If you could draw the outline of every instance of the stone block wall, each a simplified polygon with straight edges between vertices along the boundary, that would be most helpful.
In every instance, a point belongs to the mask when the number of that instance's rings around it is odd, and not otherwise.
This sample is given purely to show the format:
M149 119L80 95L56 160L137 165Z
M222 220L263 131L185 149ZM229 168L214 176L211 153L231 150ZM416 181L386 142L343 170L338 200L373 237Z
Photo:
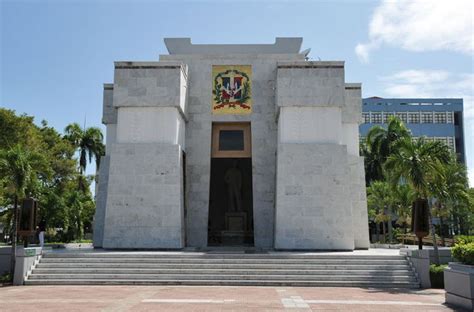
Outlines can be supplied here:
M151 143L121 143L112 145L111 150L108 188L103 245L104 248L126 248L130 249L145 248L184 248L184 215L182 189L183 182L181 149L179 145Z
M150 106L173 107L179 107L184 113L185 107L185 100L187 80L187 67L181 63L175 62L115 62L115 69L114 82L113 105L116 107L143 107Z
M107 194L109 173L110 155L102 156L98 176L98 183L96 186L97 191L96 194L96 209L94 217L93 239L93 243L94 247L102 247L103 241L104 228Z
M345 146L334 144L319 144L315 143L303 144L280 143L278 147L277 166L277 188L275 230L275 249L311 249L334 250L354 250L354 242L351 203L347 195L350 190L347 177L349 176Z
M189 72L188 79L188 87L186 135L185 139L186 145L187 209L186 226L188 246L197 247L207 247L211 146L212 122L251 122L252 151L253 203L254 239L256 248L273 248L274 234L275 180L277 137L277 111L275 103L275 93L277 69L277 62L288 60L299 61L305 60L303 54L240 54L206 55L194 54L192 55L160 55L160 63L175 62L186 64ZM253 110L252 114L247 116L231 115L212 115L211 109L212 89L212 65L252 65L252 84Z
M370 246L369 236L367 202L366 195L364 160L363 158L358 156L348 155L348 159L349 171L348 180L350 184L350 189L349 191L351 203L353 219L355 249L368 249Z
M312 62L305 61L301 62L278 62L277 87L277 92L276 101L278 106L332 106L339 107L344 105L344 62Z

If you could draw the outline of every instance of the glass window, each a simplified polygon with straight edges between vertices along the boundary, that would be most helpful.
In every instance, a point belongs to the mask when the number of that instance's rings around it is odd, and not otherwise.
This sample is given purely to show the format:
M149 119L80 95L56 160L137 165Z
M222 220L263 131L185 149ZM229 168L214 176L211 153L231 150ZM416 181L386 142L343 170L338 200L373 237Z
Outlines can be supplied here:
M447 123L453 123L453 112L447 112Z
M454 153L455 151L455 145L454 141L455 143L454 137L447 137L447 143L450 148Z
M222 151L240 151L244 150L244 131L242 130L221 130L219 133L219 150Z
M420 123L420 116L418 112L409 112L408 115L408 123Z
M382 114L380 113L372 113L372 123L382 123Z
M407 123L407 113L405 112L399 112L397 113L396 114L396 115L402 122Z
M446 123L447 119L446 117L446 113L444 112L435 112L435 123Z
M432 112L423 112L422 115L422 123L433 123L433 116Z
M370 114L368 113L362 113L362 119L363 123L370 123Z

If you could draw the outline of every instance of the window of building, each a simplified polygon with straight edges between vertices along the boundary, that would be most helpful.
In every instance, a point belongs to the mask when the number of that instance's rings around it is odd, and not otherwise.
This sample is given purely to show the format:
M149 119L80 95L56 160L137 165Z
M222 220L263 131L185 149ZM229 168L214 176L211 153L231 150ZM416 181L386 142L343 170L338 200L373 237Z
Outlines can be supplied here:
M420 123L420 116L418 112L409 112L408 115L408 123Z
M456 152L455 144L455 140L454 137L448 137L447 139L447 143L450 148L453 152Z
M433 116L432 112L423 112L422 115L422 123L433 123Z
M407 112L397 112L396 115L402 122L407 123Z
M435 123L446 123L447 119L446 116L446 112L435 112L435 116L434 117Z
M384 112L383 117L384 123L388 123L389 122L389 118L392 116L394 116L394 113Z
M382 114L380 113L372 113L372 123L382 123Z
M443 143L447 145L448 144L447 139L446 137L436 137L435 140L439 142Z
M447 117L447 123L453 123L453 112L448 112L446 113Z
M370 123L370 113L362 113L362 119L363 123L367 123L366 124Z

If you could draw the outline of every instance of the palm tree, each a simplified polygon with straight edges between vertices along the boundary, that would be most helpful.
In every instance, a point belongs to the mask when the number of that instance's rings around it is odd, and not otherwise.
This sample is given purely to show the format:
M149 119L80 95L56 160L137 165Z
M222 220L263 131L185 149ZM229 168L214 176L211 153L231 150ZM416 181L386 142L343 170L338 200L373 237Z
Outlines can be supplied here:
M452 157L451 162L444 166L444 174L442 178L436 180L432 185L432 194L436 199L436 206L433 214L439 217L441 229L440 235L443 246L445 244L444 235L442 228L444 224L444 218L448 217L450 211L455 214L456 207L462 204L466 204L469 200L467 191L468 187L466 169L462 164L457 163L455 157Z
M397 150L389 156L385 164L385 170L390 173L390 178L393 185L399 184L402 179L412 186L415 191L418 200L430 203L430 184L432 184L438 179L443 178L444 172L444 165L450 161L451 153L448 147L444 144L438 141L430 142L426 142L423 137L415 141L409 139L405 139L399 142ZM429 205L428 214L429 224L433 240L433 244L435 255L435 261L439 266L439 257L434 226L432 220L431 205Z
M105 147L103 143L103 136L102 132L99 128L91 127L83 129L77 123L73 123L68 125L65 129L65 137L72 145L78 149L79 155L79 169L82 175L85 171L88 163L92 162L93 157L95 159L97 168L99 168L100 164L100 159L105 153Z
M376 229L377 233L377 240L379 240L378 233L378 225L382 223L382 228L383 242L385 242L386 231L385 222L391 223L392 198L390 190L390 186L387 182L383 181L373 181L367 189L368 194L367 199L368 207L370 216L374 219L377 227ZM389 225L389 240L391 241L392 237L391 228Z
M367 135L365 143L361 149L361 153L365 158L366 175L367 185L369 185L372 180L384 180L384 174L383 165L389 156L397 147L397 143L401 140L412 137L410 131L399 118L390 116L387 128L380 126L375 126L370 129Z
M403 233L406 234L408 226L411 224L411 214L412 204L415 199L415 193L409 184L398 184L393 188L394 207L395 207L398 218L396 223L403 228ZM404 244L404 239L402 241Z
M41 155L23 148L22 146L17 145L8 150L0 150L0 175L4 177L4 182L7 188L7 192L13 196L13 215L12 238L11 237L12 245L11 272L13 277L14 272L16 257L17 225L18 223L18 202L25 197L27 189L31 190L37 181L38 175L41 171L45 175L47 171L45 165L45 161Z

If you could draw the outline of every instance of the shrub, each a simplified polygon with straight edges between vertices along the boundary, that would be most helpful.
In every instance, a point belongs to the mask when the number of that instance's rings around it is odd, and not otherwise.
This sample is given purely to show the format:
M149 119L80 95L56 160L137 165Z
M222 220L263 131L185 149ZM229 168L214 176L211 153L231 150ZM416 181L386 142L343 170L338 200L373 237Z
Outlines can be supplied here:
M458 243L451 249L453 257L457 259L459 261L464 264L470 265L474 265L474 242L469 242L471 243Z
M454 237L454 240L455 244L464 244L473 243L474 241L474 235L458 235Z
M12 277L10 273L5 273L1 275L0 276L0 284L5 283L10 283L12 281Z
M445 268L449 265L446 264L443 264L439 265L439 266L435 264L431 264L430 267L430 272L435 273L443 273Z

